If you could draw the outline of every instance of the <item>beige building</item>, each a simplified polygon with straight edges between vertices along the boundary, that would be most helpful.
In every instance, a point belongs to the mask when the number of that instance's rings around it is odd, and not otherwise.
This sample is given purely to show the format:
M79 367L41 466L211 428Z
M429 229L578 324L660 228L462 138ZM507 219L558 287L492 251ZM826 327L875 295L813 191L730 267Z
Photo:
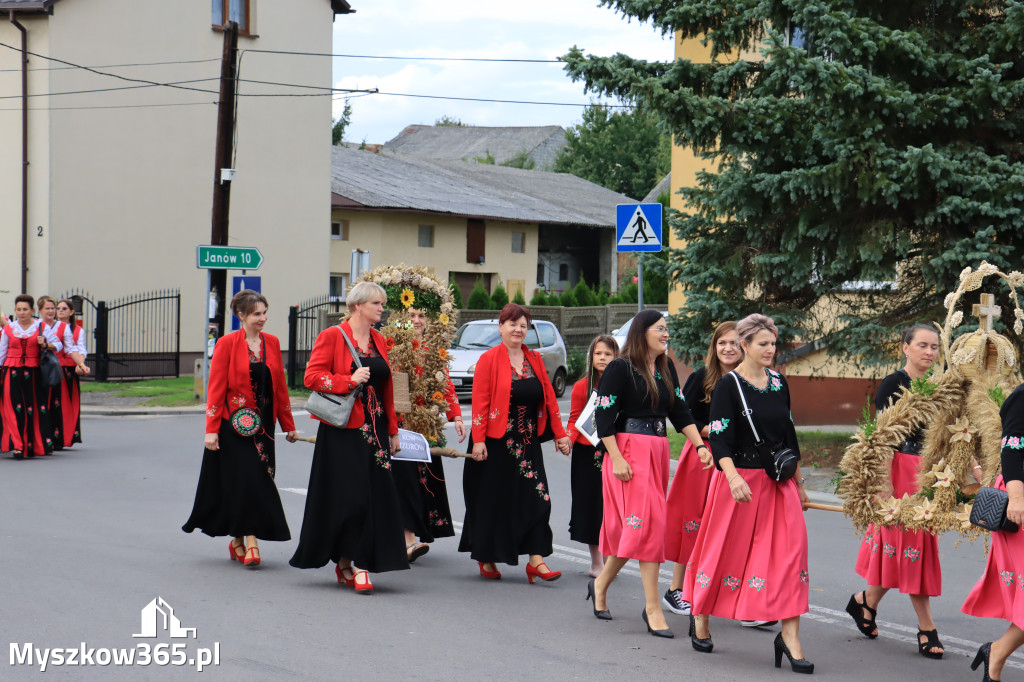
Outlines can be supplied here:
M198 351L203 342L205 274L196 268L196 245L210 243L218 91L223 34L219 27L226 14L241 21L239 49L331 53L334 14L352 11L346 0L238 0L173 2L106 0L0 0L0 43L17 49L0 48L0 128L5 132L0 157L0 306L8 315L21 288L33 295L58 294L77 286L106 301L152 288L181 288L182 351ZM322 235L329 220L330 151L326 143L331 122L331 97L291 97L302 89L252 81L330 87L332 75L330 58L249 52L241 58L234 179L231 191L229 244L259 247L266 261L257 274L272 305L268 331L287 339L287 306L326 290L330 260ZM27 203L22 208L22 36L27 42Z

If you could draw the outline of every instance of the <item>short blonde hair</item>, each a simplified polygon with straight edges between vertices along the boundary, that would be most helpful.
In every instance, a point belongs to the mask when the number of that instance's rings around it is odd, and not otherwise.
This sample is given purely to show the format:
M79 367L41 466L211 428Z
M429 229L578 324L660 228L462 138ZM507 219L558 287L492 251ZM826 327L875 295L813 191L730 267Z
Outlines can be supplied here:
M346 298L346 303L349 315L355 314L355 305L366 303L375 299L379 299L386 304L387 298L387 294L383 287L373 282L366 281L362 281L355 284L349 291Z
M750 342L755 334L763 330L770 332L773 336L778 337L778 330L771 317L756 313L748 316L736 323L736 331L741 341Z

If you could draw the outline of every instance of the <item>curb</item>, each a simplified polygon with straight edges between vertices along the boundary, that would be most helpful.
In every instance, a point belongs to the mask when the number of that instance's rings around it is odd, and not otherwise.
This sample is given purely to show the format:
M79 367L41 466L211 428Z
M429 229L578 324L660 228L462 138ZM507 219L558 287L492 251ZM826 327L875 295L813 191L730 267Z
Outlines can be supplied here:
M83 416L164 416L197 415L204 413L205 407L201 405L196 406L178 407L132 406L118 407L114 406L82 405L80 411Z

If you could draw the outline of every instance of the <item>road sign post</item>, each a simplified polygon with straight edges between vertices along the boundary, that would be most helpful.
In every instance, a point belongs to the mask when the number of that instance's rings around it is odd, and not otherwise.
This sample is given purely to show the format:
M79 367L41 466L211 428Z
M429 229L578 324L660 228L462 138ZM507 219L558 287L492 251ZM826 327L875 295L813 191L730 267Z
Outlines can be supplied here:
M638 256L637 261L638 312L643 310L643 276L642 253L647 252L660 252L662 248L663 207L659 202L650 204L619 204L616 208L616 251L620 253L636 252Z

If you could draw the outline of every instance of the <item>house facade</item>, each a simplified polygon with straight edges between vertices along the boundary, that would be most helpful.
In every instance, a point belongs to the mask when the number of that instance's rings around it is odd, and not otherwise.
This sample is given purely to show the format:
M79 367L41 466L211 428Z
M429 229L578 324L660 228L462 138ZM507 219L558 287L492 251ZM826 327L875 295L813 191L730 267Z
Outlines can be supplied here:
M27 45L27 85L23 90L21 50L0 49L0 126L6 140L0 147L0 186L7 189L0 211L0 307L8 314L22 289L34 296L84 289L97 299L110 299L154 288L181 289L182 351L197 351L205 344L205 274L196 268L196 245L210 243L220 65L224 42L222 23L227 17L240 22L240 61L229 232L229 244L259 247L266 259L258 274L272 307L267 330L286 339L286 306L323 291L330 257L321 240L321 227L329 222L330 152L325 143L331 120L331 97L289 97L300 89L252 82L331 86L331 58L256 52L252 50L331 53L334 14L352 11L345 0L233 0L179 3L135 2L129 12L121 0L0 0L0 43L20 48L23 35ZM26 125L22 125L21 94L29 101ZM23 132L29 173L23 184ZM24 185L26 202L18 200Z

